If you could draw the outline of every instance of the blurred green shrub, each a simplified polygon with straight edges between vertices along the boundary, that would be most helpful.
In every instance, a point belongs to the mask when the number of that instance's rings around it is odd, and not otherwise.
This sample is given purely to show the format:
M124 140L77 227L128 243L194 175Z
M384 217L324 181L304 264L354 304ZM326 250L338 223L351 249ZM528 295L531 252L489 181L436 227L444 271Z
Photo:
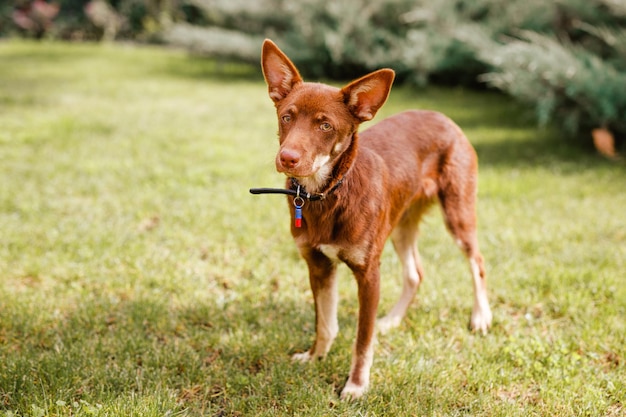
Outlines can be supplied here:
M468 22L456 28L456 37L472 48L476 58L490 67L488 72L479 76L480 80L534 106L540 124L556 121L570 137L590 138L589 133L595 128L606 129L612 133L617 146L623 145L626 134L626 41L626 2L615 0L562 0L532 6L547 19L542 27L514 26L506 33L489 20L482 22Z
M487 85L497 88L534 106L539 123L557 122L571 136L583 135L588 138L592 128L606 128L622 141L626 131L626 0L352 0L302 0L297 2L282 0L186 0L187 4L204 14L202 25L174 24L164 32L164 40L201 53L256 62L260 42L264 36L274 39L296 63L305 75L315 77L349 78L380 67L393 67L399 80L421 85L431 82L452 84Z
M626 0L298 0L91 0L108 4L112 16L120 15L120 20L108 20L87 19L85 12L89 0L56 0L61 8L54 25L61 36L69 38L97 38L101 36L157 41L185 47L200 54L257 63L263 38L273 38L297 64L306 77L351 78L381 67L394 67L399 81L420 85L431 83L459 84L497 88L533 106L540 123L557 122L570 136L588 135L592 128L608 128L620 141L626 134Z

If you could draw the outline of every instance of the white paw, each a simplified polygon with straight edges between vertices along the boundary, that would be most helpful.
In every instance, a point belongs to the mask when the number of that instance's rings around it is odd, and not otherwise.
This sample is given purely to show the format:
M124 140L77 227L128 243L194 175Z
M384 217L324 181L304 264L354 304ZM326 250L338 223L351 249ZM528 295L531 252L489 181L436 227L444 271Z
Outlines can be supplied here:
M402 317L394 316L389 316L389 315L377 320L376 325L379 333L384 334L394 328L398 327L401 323Z
M341 400L350 401L360 398L364 395L367 390L367 385L359 385L355 384L350 381L347 381L346 385L342 391L340 396Z
M297 362L304 363L309 362L313 358L309 351L305 351L307 352L293 354L291 358L293 362Z
M491 326L492 320L492 313L489 307L487 306L482 308L474 308L472 314L470 323L470 327L472 331L479 332L486 336L488 330Z

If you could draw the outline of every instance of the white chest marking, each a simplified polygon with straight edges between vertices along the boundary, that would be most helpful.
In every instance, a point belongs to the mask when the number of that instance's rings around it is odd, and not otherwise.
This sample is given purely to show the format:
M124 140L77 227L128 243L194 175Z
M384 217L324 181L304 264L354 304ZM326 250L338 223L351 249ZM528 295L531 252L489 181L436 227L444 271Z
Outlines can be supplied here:
M326 183L332 172L332 164L329 163L330 159L330 155L319 155L315 157L312 166L312 171L315 173L308 177L297 178L308 192L317 192L322 185Z
M319 250L325 255L332 260L336 262L340 261L338 256L340 248L338 246L329 244L322 244L320 245L319 246Z
M346 249L336 245L328 244L322 244L317 248L334 262L339 262L340 260L347 261L357 265L362 265L365 263L366 253L366 246L360 246L350 247Z
M330 155L319 155L315 157L313 164L313 171L317 171L321 168L327 164L330 159Z

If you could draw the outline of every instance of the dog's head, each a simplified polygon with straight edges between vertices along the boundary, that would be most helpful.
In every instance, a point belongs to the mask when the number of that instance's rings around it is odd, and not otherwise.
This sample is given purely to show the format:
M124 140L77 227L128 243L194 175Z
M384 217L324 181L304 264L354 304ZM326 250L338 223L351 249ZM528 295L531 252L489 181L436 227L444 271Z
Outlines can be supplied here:
M276 106L278 118L280 147L275 160L277 170L291 177L295 177L311 192L318 191L327 183L332 173L334 165L340 156L351 144L352 138L360 123L372 119L387 99L394 77L394 72L389 69L378 70L354 81L340 89L323 84L304 82L295 66L283 52L270 40L266 40L263 45L262 56L262 66L270 97Z

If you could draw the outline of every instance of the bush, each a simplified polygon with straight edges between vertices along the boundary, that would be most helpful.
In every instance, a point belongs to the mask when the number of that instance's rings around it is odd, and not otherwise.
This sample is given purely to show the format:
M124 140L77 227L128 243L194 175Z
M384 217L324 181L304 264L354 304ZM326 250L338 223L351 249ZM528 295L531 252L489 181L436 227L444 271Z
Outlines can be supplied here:
M198 52L257 62L260 41L266 36L276 40L307 76L318 77L349 78L380 67L393 67L399 80L421 85L431 82L476 85L479 81L534 105L540 124L557 121L569 135L587 135L592 128L600 127L610 130L619 137L626 135L626 26L626 3L616 0L562 0L551 2L543 0L441 0L437 2L426 0L361 0L350 2L331 0L305 0L298 2L282 0L259 0L253 4L243 0L188 0L191 5L204 13L204 27L175 25L166 31L165 39L180 45L185 45Z
M12 10L11 17L13 22L21 33L28 37L33 37L40 40L53 26L53 22L59 11L59 4L42 0L34 0L32 1L19 1Z
M270 37L279 43L301 69L304 75L314 77L349 78L380 67L394 67L400 79L424 85L432 74L454 70L456 57L468 52L450 33L443 36L441 32L429 27L420 14L414 0L357 0L349 3L333 0L304 0L297 2L282 0L259 0L253 3L242 0L217 1L201 0L188 0L192 5L204 13L206 27L192 31L184 25L175 25L166 32L165 39L178 45L187 46L198 52L209 52L213 55L238 56L245 60L251 60L250 50L254 50L254 62L258 61L259 39ZM435 17L444 14L444 10L430 8L426 13ZM476 60L473 66L475 71L482 68ZM459 54L452 57L450 50L458 50ZM453 1L443 0L444 4L451 5ZM181 36L186 31L190 37ZM442 23L442 18L434 23Z
M552 15L560 18L557 25L549 32L539 32L516 30L513 37L498 41L497 37L486 35L484 27L467 27L458 31L458 36L472 44L478 58L492 67L491 72L480 77L485 82L535 106L538 121L543 124L556 120L570 136L582 135L586 137L593 128L607 129L615 134L618 142L622 142L626 132L626 32L626 4L611 0L596 0L591 1L571 1L553 6Z
M398 81L421 85L433 82L497 88L534 106L540 123L557 122L571 135L587 135L590 130L598 127L610 130L619 138L626 136L626 90L624 86L626 66L626 2L619 0L358 0L351 1L325 0L108 0L110 15L125 18L105 20L115 23L107 26L102 19L86 19L84 10L89 0L56 0L61 8L56 20L56 33L63 37L90 38L99 36L161 41L185 47L199 54L257 63L263 38L269 37L275 40L296 63L306 77L351 78L381 67L393 67L396 71Z

